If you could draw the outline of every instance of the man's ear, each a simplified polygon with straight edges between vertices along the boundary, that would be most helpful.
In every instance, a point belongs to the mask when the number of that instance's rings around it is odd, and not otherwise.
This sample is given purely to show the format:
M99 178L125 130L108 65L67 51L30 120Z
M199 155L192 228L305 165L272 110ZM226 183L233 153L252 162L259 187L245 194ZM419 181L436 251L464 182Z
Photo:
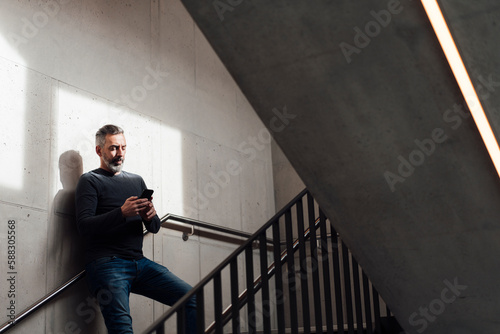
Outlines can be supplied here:
M96 151L97 155L101 157L102 155L101 148L98 144L95 149L96 149Z

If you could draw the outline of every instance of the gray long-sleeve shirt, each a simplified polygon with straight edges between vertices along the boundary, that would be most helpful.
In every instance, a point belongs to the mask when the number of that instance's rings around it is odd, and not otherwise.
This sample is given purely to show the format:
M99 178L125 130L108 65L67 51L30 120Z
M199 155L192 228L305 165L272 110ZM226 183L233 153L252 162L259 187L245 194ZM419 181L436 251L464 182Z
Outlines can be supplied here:
M141 176L123 171L115 175L103 169L99 168L82 175L77 186L75 198L76 202L76 214L78 230L84 239L86 246L86 263L105 256L115 256L126 259L139 259L143 257L142 249L143 241L143 221L139 215L126 218L122 216L121 207L129 196L139 196L147 186ZM151 222L144 222L145 229L156 234L160 228L160 220L156 214Z

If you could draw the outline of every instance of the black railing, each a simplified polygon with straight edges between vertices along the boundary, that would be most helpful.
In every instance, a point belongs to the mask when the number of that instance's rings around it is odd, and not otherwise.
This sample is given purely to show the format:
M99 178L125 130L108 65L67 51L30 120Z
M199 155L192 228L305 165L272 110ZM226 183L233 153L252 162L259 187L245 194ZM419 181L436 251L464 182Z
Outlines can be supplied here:
M185 333L184 305L194 295L197 300L197 332L267 333L278 332L329 333L382 333L381 317L390 315L387 306L383 307L377 292L360 268L323 213L316 205L310 193L304 190L203 279L167 312L153 323L144 333L162 334L166 331ZM257 269L261 273L256 280L254 273ZM245 271L244 278L241 283L240 271ZM269 258L275 261L268 267ZM231 304L224 309L224 302ZM315 219L317 211L320 219ZM272 245L267 241L272 237ZM298 249L298 257L294 254Z

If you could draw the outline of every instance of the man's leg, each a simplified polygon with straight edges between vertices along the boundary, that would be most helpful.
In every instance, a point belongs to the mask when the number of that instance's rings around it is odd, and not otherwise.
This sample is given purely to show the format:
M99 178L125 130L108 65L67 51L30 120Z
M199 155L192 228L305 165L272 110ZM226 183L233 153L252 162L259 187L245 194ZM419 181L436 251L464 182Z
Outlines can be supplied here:
M136 267L135 262L121 259L114 257L105 257L92 262L86 266L87 280L91 293L96 297L101 309L109 334L124 334L133 333L132 326L132 319L130 315L129 299L131 284L136 272Z
M165 267L145 258L138 261L138 274L137 279L134 283L131 292L143 295L170 306L174 304L188 292L192 287L188 284L176 276ZM196 333L196 300L194 296L186 303L186 321L187 333Z

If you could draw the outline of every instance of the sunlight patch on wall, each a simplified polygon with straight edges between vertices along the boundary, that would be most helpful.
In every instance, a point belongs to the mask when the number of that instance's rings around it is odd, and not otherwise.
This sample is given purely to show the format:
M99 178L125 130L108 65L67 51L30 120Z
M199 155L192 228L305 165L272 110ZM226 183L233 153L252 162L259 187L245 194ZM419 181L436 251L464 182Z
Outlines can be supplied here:
M102 126L106 124L114 124L124 128L127 144L127 149L124 170L141 175L144 179L148 187L155 190L154 197L155 206L160 217L168 212L182 212L183 200L182 136L180 131L163 124L160 120L137 112L114 102L59 82L57 92L54 96L53 107L58 117L53 118L54 124L53 136L56 143L56 153L57 157L70 150L78 151L83 161L83 173L99 167L99 158L95 152L95 133Z
M165 202L164 210L167 210L161 214L172 213L182 214L183 210L183 196L184 190L182 148L182 137L180 131L162 124L161 131L161 144L160 146L162 154L161 174L164 200Z
M11 62L4 61L0 61L0 73L1 71L0 90L4 98L0 99L0 113L1 117L0 128L0 158L2 162L2 173L0 173L0 186L15 190L22 190L26 149L25 145L26 129L25 119L26 107L26 69ZM20 58L16 51L12 49L4 38L0 35L0 48L7 50L7 54L16 54L14 58L16 59Z
M481 135L499 176L500 176L500 152L498 144L483 109L480 101L468 74L466 69L440 8L436 0L422 0L422 3L445 54L471 113Z

